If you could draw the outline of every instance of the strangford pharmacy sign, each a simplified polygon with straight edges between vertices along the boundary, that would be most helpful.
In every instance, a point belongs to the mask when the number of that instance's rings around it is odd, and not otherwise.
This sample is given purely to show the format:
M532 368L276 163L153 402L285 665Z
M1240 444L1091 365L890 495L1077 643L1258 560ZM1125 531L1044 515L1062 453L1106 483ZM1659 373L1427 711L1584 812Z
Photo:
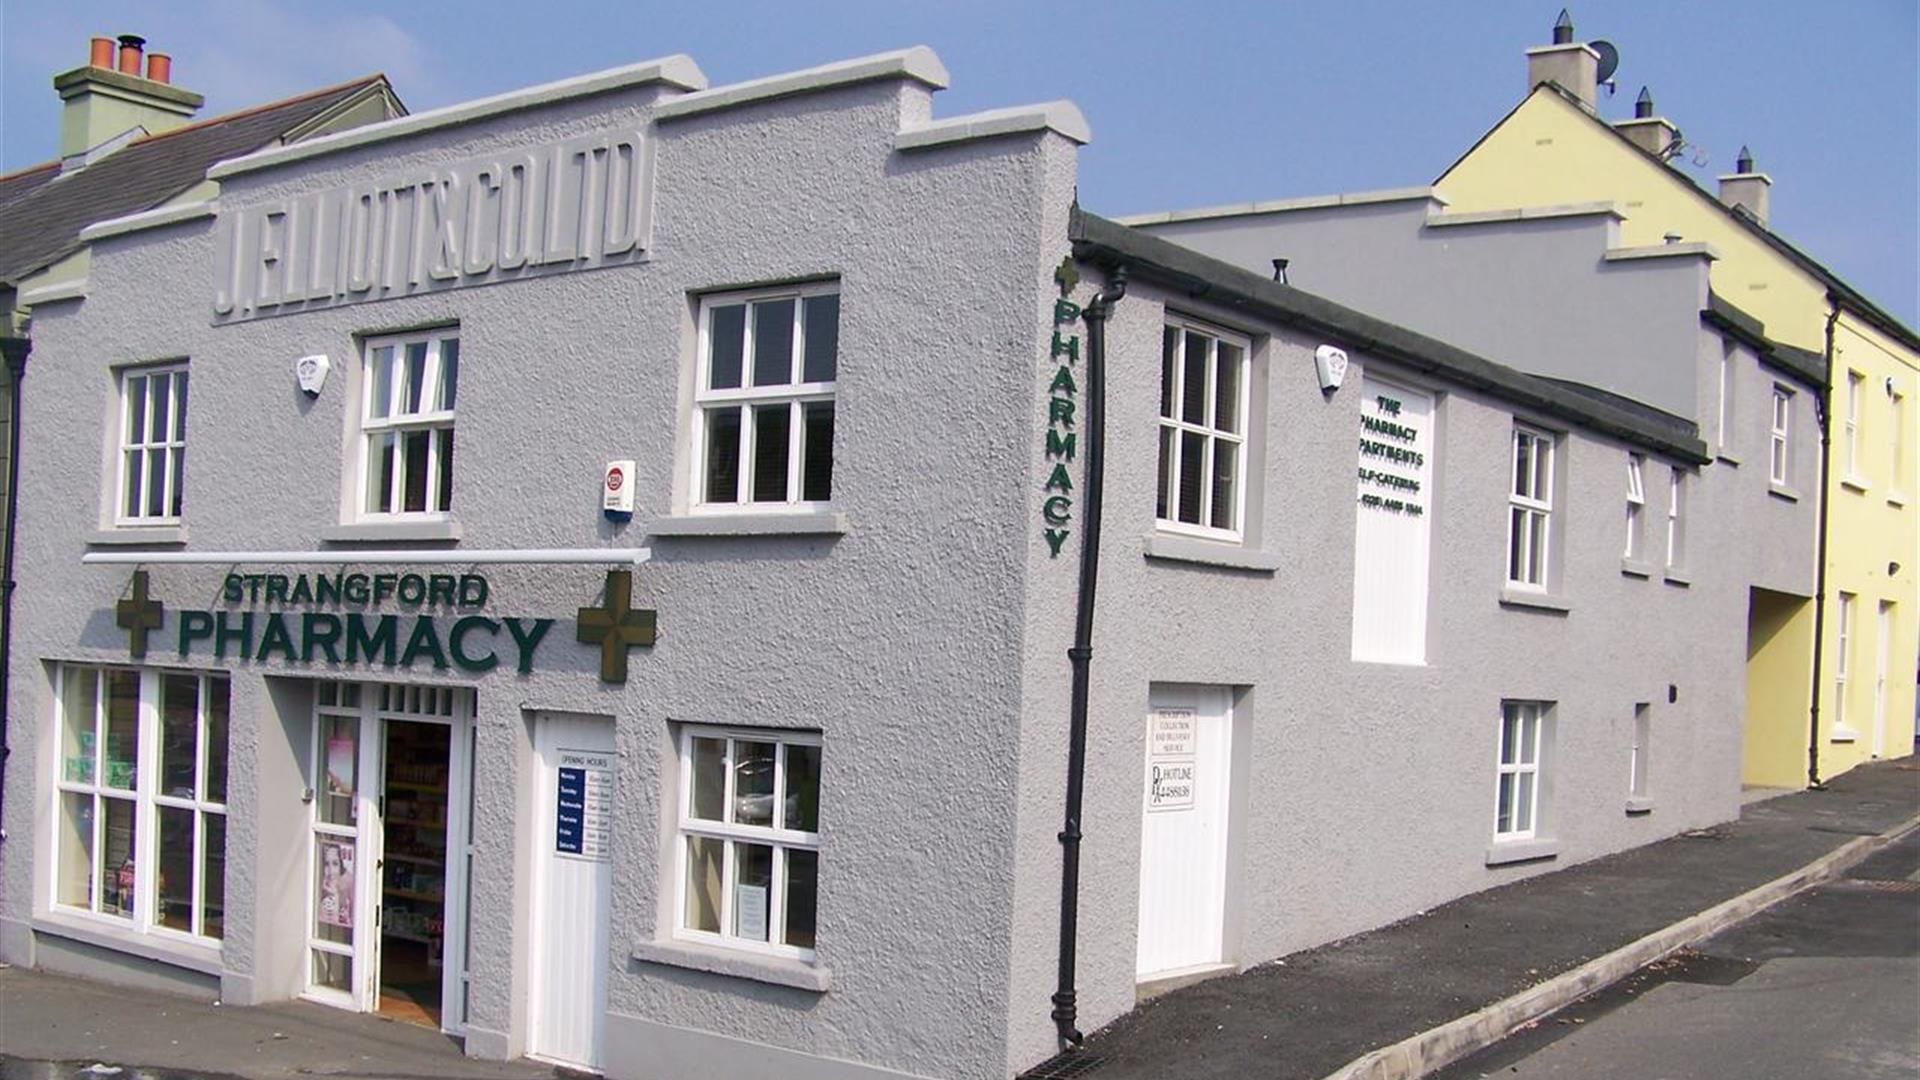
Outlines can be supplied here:
M127 631L131 658L145 660L156 633L171 641L180 659L199 656L242 663L280 662L485 673L507 664L520 674L530 674L555 618L487 615L490 586L485 576L473 573L352 572L226 575L215 609L171 611L153 597L147 571L138 570L115 608L115 623ZM627 650L655 643L655 612L631 609L631 570L608 571L603 604L578 609L575 640L599 647L603 681L625 683Z
M213 306L216 322L375 300L628 261L641 257L648 241L651 146L637 131L614 130L393 175L382 179L221 211L216 232Z

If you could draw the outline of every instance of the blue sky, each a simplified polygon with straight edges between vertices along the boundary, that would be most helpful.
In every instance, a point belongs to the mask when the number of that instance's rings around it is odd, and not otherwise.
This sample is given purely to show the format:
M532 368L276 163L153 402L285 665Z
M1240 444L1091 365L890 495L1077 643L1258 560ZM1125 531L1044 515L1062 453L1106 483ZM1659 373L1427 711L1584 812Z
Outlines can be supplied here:
M938 116L1065 97L1082 107L1096 136L1080 159L1081 202L1105 214L1426 184L1521 98L1526 46L1545 43L1562 2L1369 0L1098 4L854 2L437 2L178 0L167 3L0 0L0 169L13 170L53 156L59 107L50 76L85 62L88 36L138 32L175 58L175 82L206 94L210 115L381 70L414 111L673 52L691 53L715 85L913 44L932 45L951 71L954 85L935 100ZM1746 143L1773 180L1773 225L1912 326L1920 309L1920 5L1911 0L1590 0L1572 5L1579 39L1608 38L1621 49L1617 94L1600 102L1605 117L1627 116L1643 83L1692 144L1681 170L1710 186Z

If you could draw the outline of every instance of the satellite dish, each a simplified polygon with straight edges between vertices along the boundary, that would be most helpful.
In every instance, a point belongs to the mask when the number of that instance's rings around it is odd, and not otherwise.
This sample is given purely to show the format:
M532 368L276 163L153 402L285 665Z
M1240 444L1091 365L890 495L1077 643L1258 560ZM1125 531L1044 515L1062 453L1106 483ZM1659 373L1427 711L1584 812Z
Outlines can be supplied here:
M1617 69L1619 62L1619 52L1612 43L1604 40L1595 40L1587 44L1598 54L1597 82L1603 84L1608 83Z

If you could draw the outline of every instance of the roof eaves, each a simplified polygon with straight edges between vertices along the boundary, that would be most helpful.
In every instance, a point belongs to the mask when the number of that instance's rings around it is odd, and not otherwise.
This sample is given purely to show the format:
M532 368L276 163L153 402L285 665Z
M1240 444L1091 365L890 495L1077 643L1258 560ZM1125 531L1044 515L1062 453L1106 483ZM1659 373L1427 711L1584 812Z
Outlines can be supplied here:
M1069 222L1069 237L1078 258L1100 265L1125 264L1131 273L1269 320L1322 332L1389 360L1485 392L1515 404L1653 449L1679 460L1702 465L1711 459L1691 420L1669 415L1657 424L1640 412L1627 410L1346 307L1075 207Z

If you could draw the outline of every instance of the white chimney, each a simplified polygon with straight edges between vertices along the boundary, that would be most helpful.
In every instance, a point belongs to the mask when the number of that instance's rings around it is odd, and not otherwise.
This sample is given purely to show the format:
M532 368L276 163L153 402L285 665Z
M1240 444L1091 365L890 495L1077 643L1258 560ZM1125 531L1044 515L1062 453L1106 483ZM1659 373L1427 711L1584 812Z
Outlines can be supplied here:
M1573 41L1573 27L1569 13L1563 9L1553 29L1553 45L1528 49L1528 92L1543 83L1551 82L1571 93L1591 112L1595 107L1600 56L1591 46Z
M1751 150L1743 146L1737 159L1735 172L1718 178L1720 200L1729 207L1742 207L1763 225L1768 221L1770 210L1770 189L1773 181L1766 174L1755 171Z
M1622 135L1648 153L1663 160L1670 160L1681 138L1677 127L1664 118L1655 115L1653 100L1648 89L1643 87L1635 103L1635 113L1633 119L1616 121L1614 126Z

